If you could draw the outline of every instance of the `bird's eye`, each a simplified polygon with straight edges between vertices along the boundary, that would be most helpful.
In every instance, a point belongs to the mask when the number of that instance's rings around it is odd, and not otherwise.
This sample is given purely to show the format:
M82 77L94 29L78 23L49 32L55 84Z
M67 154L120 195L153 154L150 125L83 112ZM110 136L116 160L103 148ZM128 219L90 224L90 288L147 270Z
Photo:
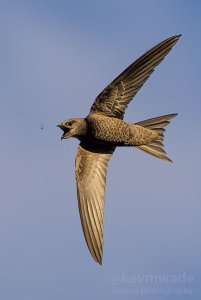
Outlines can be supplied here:
M71 121L70 121L66 124L69 126L70 126L74 123Z

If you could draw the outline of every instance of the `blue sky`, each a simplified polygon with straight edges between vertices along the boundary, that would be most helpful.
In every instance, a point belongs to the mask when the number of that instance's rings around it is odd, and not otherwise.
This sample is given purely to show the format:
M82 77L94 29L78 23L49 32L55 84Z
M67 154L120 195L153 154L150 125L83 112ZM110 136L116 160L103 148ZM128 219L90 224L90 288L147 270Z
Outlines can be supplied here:
M200 165L200 113L201 109L200 74L201 62L200 21L201 5L199 1L128 1L88 1L8 1L2 0L0 4L0 52L1 66L0 70L1 86L0 90L1 166L0 170L1 188L0 232L0 299L4 300L107 299L169 299L185 298L198 299L200 294L200 255L201 251L200 232L201 218ZM60 138L61 133L55 125L66 118L86 116L95 97L107 84L135 59L157 43L172 35L181 33L182 38L140 91L127 110L126 121L135 122L148 118L175 112L179 114L167 129L166 138L166 149L174 164L165 163L134 149L117 149L109 165L105 203L104 246L103 263L101 267L92 260L85 244L80 223L77 204L74 173L74 160L78 142L73 139L61 143ZM155 282L150 282L147 278L156 275ZM167 282L161 282L161 276L166 278ZM170 280L175 276L175 283ZM184 278L182 283L179 276Z

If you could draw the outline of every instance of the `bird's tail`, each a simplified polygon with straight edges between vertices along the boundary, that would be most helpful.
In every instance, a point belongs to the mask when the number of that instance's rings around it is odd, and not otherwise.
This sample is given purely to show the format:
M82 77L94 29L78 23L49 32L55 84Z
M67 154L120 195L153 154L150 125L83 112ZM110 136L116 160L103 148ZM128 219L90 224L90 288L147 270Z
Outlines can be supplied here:
M164 145L163 144L164 138L164 134L165 130L164 127L168 125L170 122L169 120L176 116L178 114L168 114L170 115L166 115L146 120L136 123L135 124L135 125L139 125L144 127L158 132L160 137L156 140L151 142L151 143L144 145L137 146L137 148L149 154L159 158L165 160L172 162L172 160L171 159L167 157L165 150L163 149Z

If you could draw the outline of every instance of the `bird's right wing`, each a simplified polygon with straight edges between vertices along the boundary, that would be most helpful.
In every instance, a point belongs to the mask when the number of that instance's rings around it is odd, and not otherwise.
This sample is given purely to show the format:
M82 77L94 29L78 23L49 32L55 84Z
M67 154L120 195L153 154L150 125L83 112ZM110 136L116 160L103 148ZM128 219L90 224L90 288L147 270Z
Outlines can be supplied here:
M102 260L103 242L103 228L104 206L104 198L106 179L107 168L108 162L113 153L115 148L108 148L100 146L88 146L84 143L81 143L78 147L76 158L75 166L77 189L78 201L79 207L80 217L85 238L88 247L91 254L95 260L101 264Z
M152 73L154 69L164 58L169 52L179 39L180 35L178 35L169 38L163 41L148 51L140 57L135 61L127 68L115 79L98 95L93 104L91 108L90 112L100 113L107 116L112 117L123 119L125 110L132 99Z

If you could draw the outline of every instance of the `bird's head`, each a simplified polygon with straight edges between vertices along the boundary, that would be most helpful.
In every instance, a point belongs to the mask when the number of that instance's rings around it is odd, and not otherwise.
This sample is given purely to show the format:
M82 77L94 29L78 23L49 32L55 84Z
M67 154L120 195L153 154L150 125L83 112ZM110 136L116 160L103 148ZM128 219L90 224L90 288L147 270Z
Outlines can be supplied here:
M67 139L70 137L78 137L86 134L86 126L87 128L86 122L84 119L79 118L75 118L71 119L65 120L56 126L63 130L63 135L61 136L61 140L66 139Z

